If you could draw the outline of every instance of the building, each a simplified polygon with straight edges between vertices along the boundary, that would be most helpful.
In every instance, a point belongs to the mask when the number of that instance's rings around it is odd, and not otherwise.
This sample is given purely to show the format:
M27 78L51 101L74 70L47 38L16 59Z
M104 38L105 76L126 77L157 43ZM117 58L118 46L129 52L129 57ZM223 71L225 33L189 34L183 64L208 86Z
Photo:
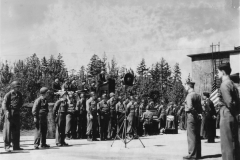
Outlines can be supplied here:
M195 83L196 81L195 87L195 91L198 93L202 94L202 92L206 91L211 92L212 88L213 81L215 80L215 75L217 74L217 70L218 66L222 63L230 62L232 70L232 74L240 73L240 47L235 47L234 50L224 51L205 53L204 53L188 55L192 60L192 78ZM216 79L217 84L219 87L220 83L220 80Z

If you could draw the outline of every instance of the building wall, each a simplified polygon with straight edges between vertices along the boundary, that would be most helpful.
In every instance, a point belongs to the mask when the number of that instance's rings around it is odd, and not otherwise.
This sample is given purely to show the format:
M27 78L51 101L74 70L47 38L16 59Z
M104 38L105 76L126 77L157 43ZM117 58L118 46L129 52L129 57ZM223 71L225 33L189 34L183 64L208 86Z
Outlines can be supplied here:
M195 91L200 94L202 94L202 92L206 91L211 93L212 85L212 81L213 77L212 72L212 61L210 60L200 60L196 61L192 61L192 78L195 83Z
M230 57L230 65L231 63L232 73L230 74L240 73L240 54L239 53L237 54L231 54Z

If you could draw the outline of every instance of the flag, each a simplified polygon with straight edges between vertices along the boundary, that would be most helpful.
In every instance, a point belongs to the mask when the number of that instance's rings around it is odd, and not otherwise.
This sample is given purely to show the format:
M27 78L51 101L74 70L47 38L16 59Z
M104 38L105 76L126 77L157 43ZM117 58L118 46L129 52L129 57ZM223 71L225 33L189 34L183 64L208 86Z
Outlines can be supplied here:
M219 90L216 80L217 76L215 76L214 79L212 86L212 91L210 95L210 99L213 103L215 107L218 103L219 101L219 95L218 97Z

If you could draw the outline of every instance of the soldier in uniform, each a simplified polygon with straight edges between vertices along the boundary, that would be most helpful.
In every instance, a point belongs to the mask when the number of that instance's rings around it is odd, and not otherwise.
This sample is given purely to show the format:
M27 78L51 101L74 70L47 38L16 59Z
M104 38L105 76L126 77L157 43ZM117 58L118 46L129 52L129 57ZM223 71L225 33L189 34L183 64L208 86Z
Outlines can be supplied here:
M68 109L66 117L66 136L67 140L71 140L70 139L76 138L76 125L77 127L76 121L77 123L76 116L76 103L77 103L75 98L73 94L69 94Z
M71 87L69 79L65 79L65 81L63 85L62 86L62 90L66 91L70 91L71 89Z
M144 136L145 136L149 135L150 131L151 127L152 129L153 114L153 113L149 111L149 105L148 107L147 105L146 110L143 114L142 118L143 124Z
M164 131L166 124L166 114L167 106L165 100L162 100L161 102L161 106L159 107L159 111L158 112L159 116L158 121L159 119L159 125L160 135L162 135Z
M127 113L128 117L127 118L128 122L127 133L129 137L133 136L134 135L135 125L135 104L134 106L135 100L133 96L131 96L130 99L130 101L127 106Z
M70 85L70 91L75 92L79 89L78 88L77 84L75 80L73 80Z
M65 146L69 145L65 142L65 136L66 121L66 117L68 110L67 92L63 92L60 94L60 98L55 104L53 110L53 116L55 120L56 126L56 145L59 146Z
M187 129L188 149L188 153L190 153L186 156L182 158L184 159L196 159L201 158L201 147L200 128L200 121L199 116L201 116L202 111L201 100L201 96L194 92L194 87L195 83L193 82L187 82L185 86L185 88L188 93L185 102L186 103L185 108L187 119Z
M240 153L238 135L238 125L236 117L239 115L240 108L239 97L238 89L230 79L231 68L229 63L221 64L218 68L218 77L222 79L222 82L220 88L221 101L220 116L220 133L222 157L225 160L239 160L240 158Z
M185 130L186 129L185 126L185 119L186 121L185 114L185 105L186 104L182 103L180 108L178 112L179 118L180 118L180 122L179 126L181 130Z
M97 141L96 137L97 133L97 126L98 122L97 111L98 113L97 108L97 102L98 104L97 98L94 92L93 94L92 92L91 97L91 101L87 101L87 104L89 108L88 107L87 114L87 119L88 123L86 135L88 136L87 140L90 141Z
M22 95L19 90L20 88L20 83L17 81L13 81L11 84L11 91L8 92L5 96L2 103L2 106L4 114L4 124L3 133L4 147L7 152L11 152L10 147L10 145L12 141L13 149L14 150L22 150L22 148L20 148L20 109L22 106L23 102Z
M216 118L216 113L213 102L209 99L210 95L208 92L203 92L204 107L203 110L207 111L206 118L206 138L208 139L208 143L214 143L214 141L216 134L216 124L215 126L216 122L215 120Z
M106 140L107 138L108 130L109 118L110 108L107 102L107 95L105 94L103 95L102 96L102 102L101 100L98 104L98 108L100 120L100 125L99 123L100 127L99 128L100 140Z
M41 147L44 148L49 148L50 146L46 144L46 140L47 130L48 129L47 126L48 119L47 118L49 110L48 109L48 104L47 100L48 94L48 88L44 87L43 86L40 90L40 92L41 96L35 100L32 110L32 113L34 117L34 120L36 127L35 135L34 140L34 147L35 149L39 149L40 142L41 140Z
M56 78L52 85L53 92L59 92L57 91L61 90L61 86L60 85L59 80L60 79Z
M126 109L125 108L122 97L120 95L118 98L118 103L116 105L117 119L117 124L119 135L121 135L123 131L123 128L119 131L120 128L123 122L124 122L125 114Z
M108 139L111 139L115 137L117 128L117 119L116 106L116 102L115 95L114 93L110 93L110 98L107 102L110 108L110 117L108 129Z
M87 121L86 118L86 102L85 95L82 93L80 96L80 100L77 101L77 107L76 105L77 115L77 138L81 138L81 139L85 137L86 131L86 124L87 126L86 121Z
M175 130L177 126L176 121L176 109L174 107L174 103L172 102L170 102L167 110L166 111L166 115L169 116L169 115L174 116L174 120L173 121L168 121L167 119L166 128L175 128ZM174 121L175 123L172 122Z

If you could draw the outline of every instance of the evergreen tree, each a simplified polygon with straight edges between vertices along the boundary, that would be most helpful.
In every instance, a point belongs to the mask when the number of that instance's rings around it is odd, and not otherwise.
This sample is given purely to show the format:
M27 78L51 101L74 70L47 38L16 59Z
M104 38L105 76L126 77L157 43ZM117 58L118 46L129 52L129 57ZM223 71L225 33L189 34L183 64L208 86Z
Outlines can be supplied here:
M94 54L90 60L90 63L88 65L88 69L87 67L88 72L91 76L95 76L101 72L102 62L97 55Z
M143 76L146 70L148 70L145 63L145 59L143 58L140 63L137 67L137 73L141 76Z

